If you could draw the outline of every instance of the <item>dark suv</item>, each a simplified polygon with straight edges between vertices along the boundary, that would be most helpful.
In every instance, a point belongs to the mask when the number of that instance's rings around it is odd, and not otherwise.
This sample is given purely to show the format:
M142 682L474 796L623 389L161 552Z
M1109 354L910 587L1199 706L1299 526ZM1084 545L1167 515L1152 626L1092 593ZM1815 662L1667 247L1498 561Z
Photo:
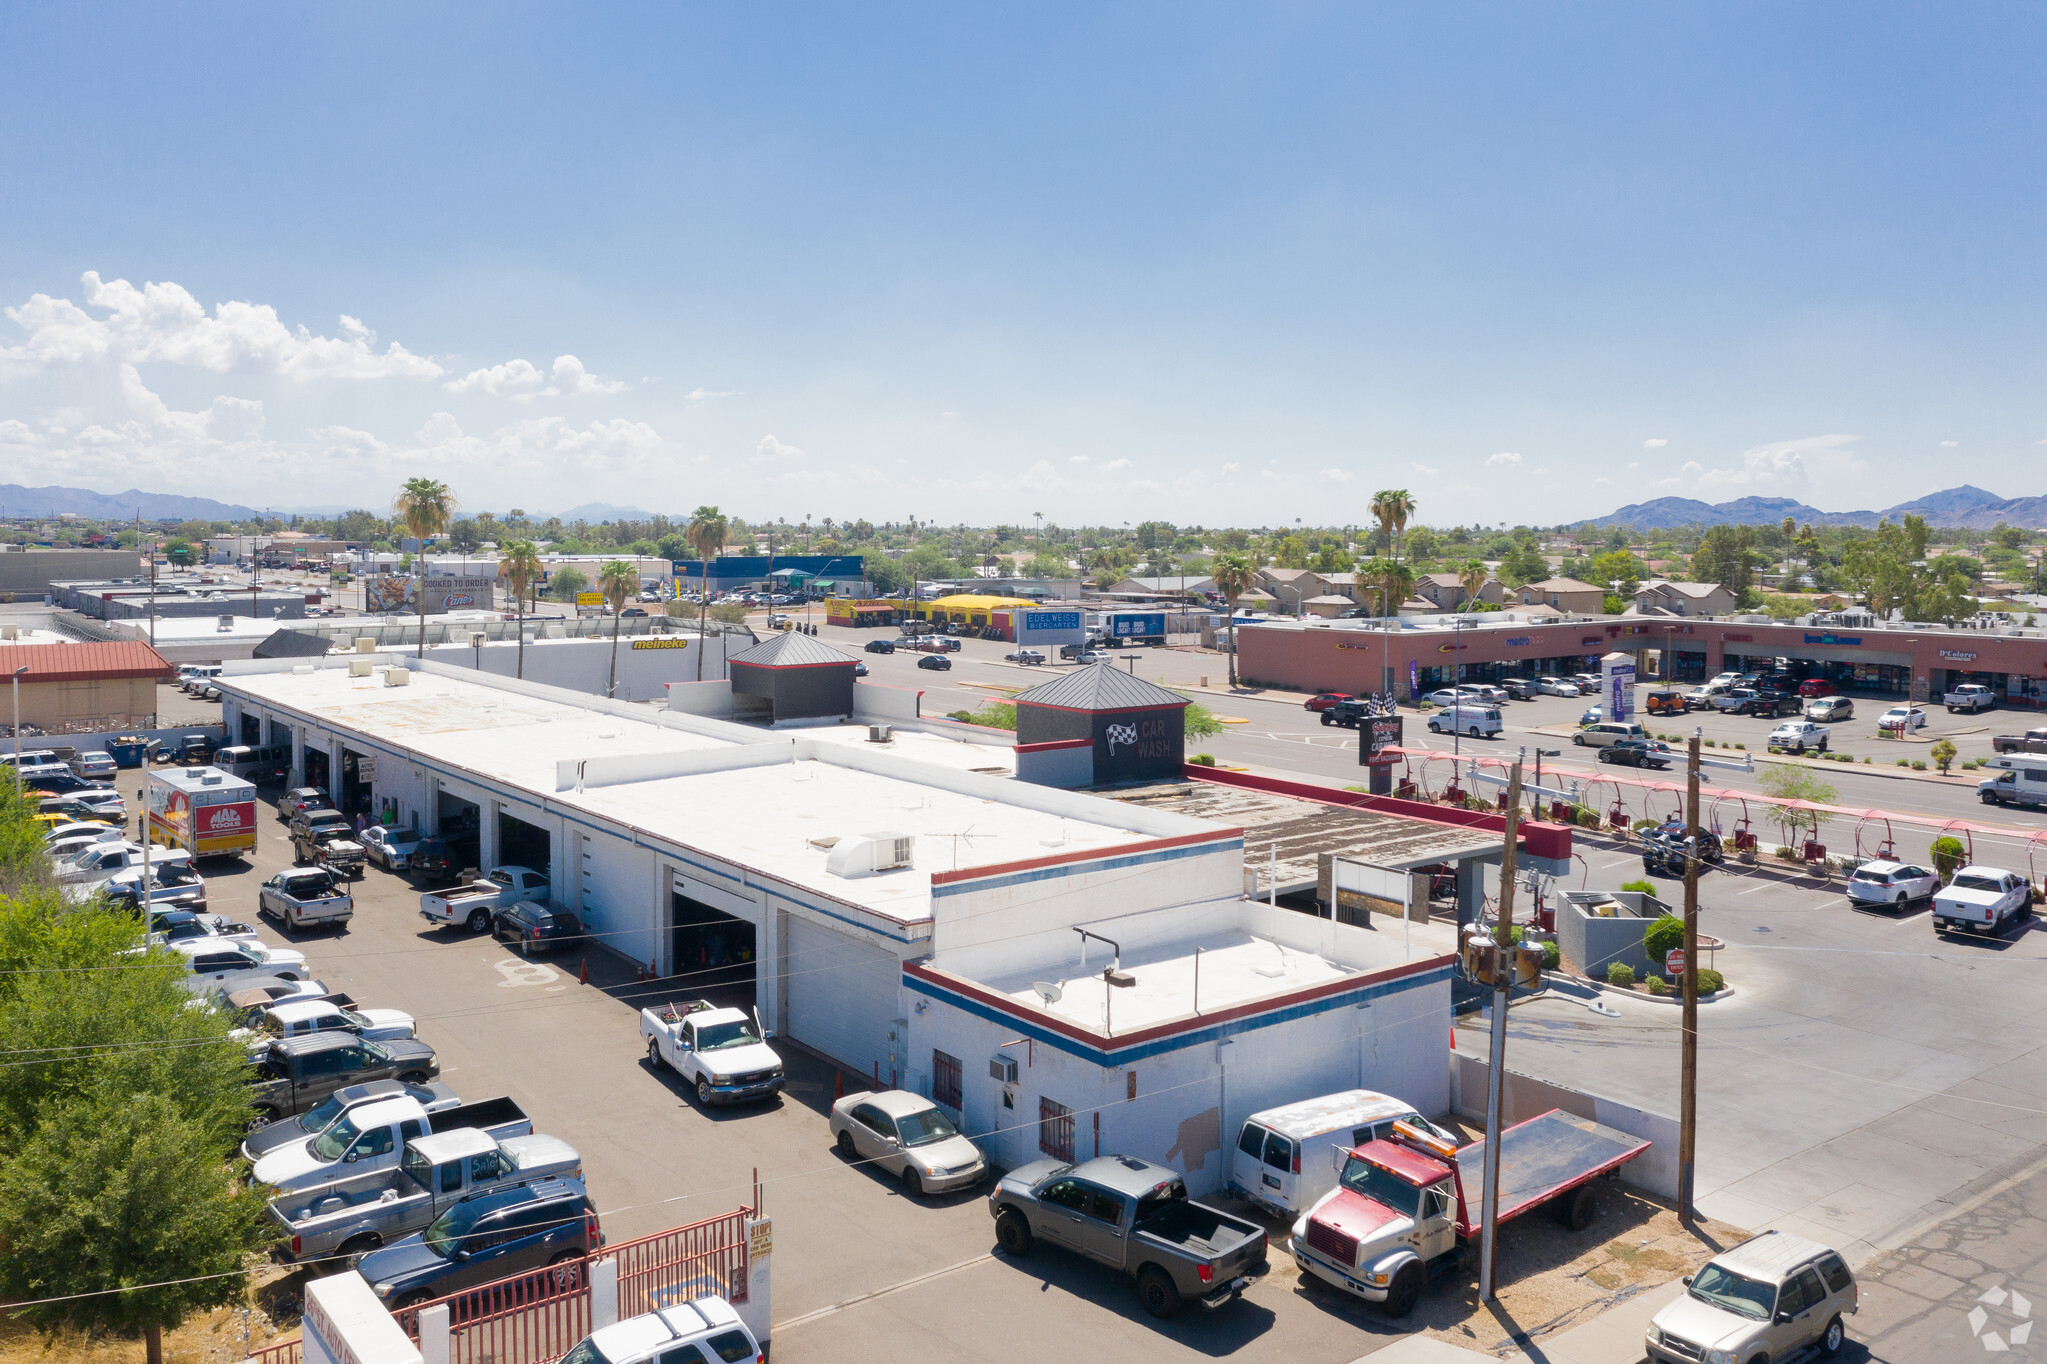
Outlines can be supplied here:
M1368 714L1368 704L1361 700L1351 699L1337 702L1322 711L1320 718L1323 725L1338 725L1358 729Z
M416 1039L363 1040L348 1032L326 1032L273 1041L255 1055L248 1093L257 1117L265 1123L309 1109L342 1087L382 1079L394 1079L413 1084L424 1084L438 1075L440 1069L433 1047Z
M604 1244L598 1217L580 1180L551 1177L528 1185L475 1196L448 1209L424 1230L367 1254L356 1267L385 1306L395 1312L481 1284L556 1266L559 1280L550 1287L561 1290L577 1288L580 1265L572 1265Z
M429 883L445 883L464 869L478 865L479 840L473 835L448 837L436 835L421 839L412 854L407 869L414 877Z
M1792 693L1776 691L1759 691L1755 696L1745 699L1737 709L1738 713L1771 718L1782 716L1796 716L1802 714L1803 704L1800 698Z

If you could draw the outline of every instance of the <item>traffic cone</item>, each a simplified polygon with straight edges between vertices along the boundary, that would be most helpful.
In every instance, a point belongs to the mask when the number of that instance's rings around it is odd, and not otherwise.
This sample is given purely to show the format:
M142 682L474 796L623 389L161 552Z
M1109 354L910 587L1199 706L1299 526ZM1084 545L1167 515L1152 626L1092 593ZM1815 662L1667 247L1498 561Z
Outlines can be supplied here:
M1453 1053L1457 1050L1455 1042L1455 1029L1453 1024L1450 1030L1450 1049Z
M581 959L579 970L579 983L585 985L589 984L589 979L587 965L587 956Z

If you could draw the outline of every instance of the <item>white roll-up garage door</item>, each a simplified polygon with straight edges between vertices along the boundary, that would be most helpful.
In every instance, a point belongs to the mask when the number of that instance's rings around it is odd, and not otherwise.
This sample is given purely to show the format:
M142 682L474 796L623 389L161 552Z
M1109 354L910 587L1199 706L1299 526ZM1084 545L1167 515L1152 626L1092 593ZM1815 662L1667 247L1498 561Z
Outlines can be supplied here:
M785 948L788 1035L866 1078L878 1074L885 1087L891 1071L889 1032L897 1012L901 960L892 952L874 942L791 916L788 920Z

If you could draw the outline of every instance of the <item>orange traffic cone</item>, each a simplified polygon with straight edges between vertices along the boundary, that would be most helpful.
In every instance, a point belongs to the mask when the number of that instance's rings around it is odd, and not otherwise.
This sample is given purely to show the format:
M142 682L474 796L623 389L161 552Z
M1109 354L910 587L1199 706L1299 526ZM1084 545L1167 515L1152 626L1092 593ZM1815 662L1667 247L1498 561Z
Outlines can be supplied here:
M1456 1052L1455 1035L1455 1029L1453 1024L1450 1030L1450 1051Z

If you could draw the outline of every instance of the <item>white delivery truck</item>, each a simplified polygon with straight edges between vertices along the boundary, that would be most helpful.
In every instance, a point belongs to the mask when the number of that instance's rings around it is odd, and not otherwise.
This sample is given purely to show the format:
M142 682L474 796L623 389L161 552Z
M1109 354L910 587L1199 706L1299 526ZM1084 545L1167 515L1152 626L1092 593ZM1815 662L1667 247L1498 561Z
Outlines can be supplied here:
M146 775L146 836L154 845L181 848L196 858L249 855L256 849L256 805L254 784L210 766L153 769Z

